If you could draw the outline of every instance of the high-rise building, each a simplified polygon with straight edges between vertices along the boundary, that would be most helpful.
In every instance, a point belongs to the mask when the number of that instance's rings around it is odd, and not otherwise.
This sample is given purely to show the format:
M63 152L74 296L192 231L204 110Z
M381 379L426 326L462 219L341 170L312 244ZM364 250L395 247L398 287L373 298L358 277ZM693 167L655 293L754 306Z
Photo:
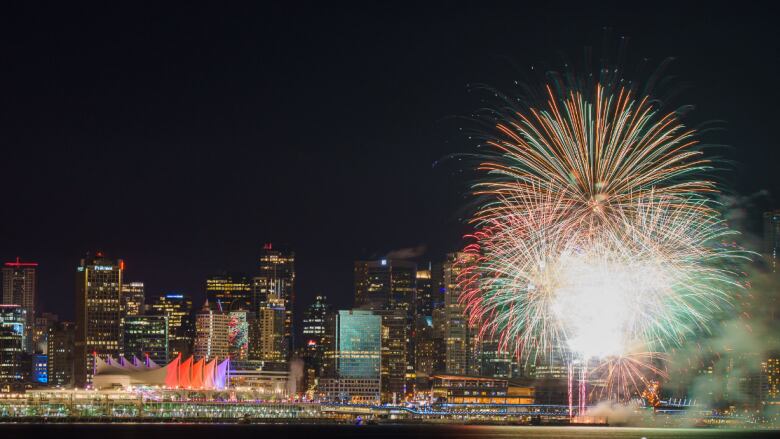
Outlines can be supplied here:
M763 240L763 255L772 272L778 272L780 259L780 210L772 210L764 213L763 218L764 225L763 230L764 235Z
M285 333L285 321L286 315L282 299L273 299L257 310L255 319L253 318L250 339L250 358L254 360L259 360L273 362L284 362L287 358L287 349Z
M381 317L382 330L381 335L381 398L383 402L396 402L404 399L406 392L406 381L407 367L412 366L408 372L413 372L413 363L408 363L408 355L409 338L407 329L408 317L405 309L393 309L372 311Z
M63 322L54 323L49 329L48 344L48 377L50 386L69 387L74 384L75 339L76 327L75 322Z
M423 270L417 270L416 275L416 316L432 316L432 312L434 308L434 294L432 272L430 268Z
M145 298L145 290L143 282L123 282L121 294L122 296L122 301L123 315L128 316L136 316L144 314Z
M209 361L215 358L228 358L230 353L229 338L229 331L230 317L228 313L220 310L212 310L207 300L202 309L196 316L195 326L196 332L193 353L196 357L205 358Z
M168 348L169 358L174 358L180 354L184 357L188 357L192 350L192 346L194 338L194 325L192 319L193 306L190 297L179 293L166 293L159 296L152 302L149 308L151 314L160 315L167 317L169 346Z
M370 310L391 309L404 309L410 316L414 315L417 268L415 263L403 260L382 259L373 261L356 261L354 270L355 278L355 304L357 308Z
M34 262L23 262L17 257L15 262L6 262L3 267L2 272L3 281L2 304L15 304L20 306L26 310L26 316L27 320L25 330L26 335L24 349L26 353L32 353L34 349L32 335L34 331L35 317L35 310L37 298L37 280L36 273L38 264Z
M368 310L342 310L329 316L327 333L334 335L328 337L324 362L324 377L319 380L318 392L321 397L332 400L359 402L380 402L381 382L382 318Z
M214 306L225 311L244 309L245 310L250 309L252 290L252 281L246 276L239 273L226 273L212 276L206 280L206 290L207 300Z
M325 352L326 332L326 327L328 316L331 312L326 296L317 295L314 302L308 306L304 314L302 322L302 332L304 345L301 349L301 356L304 362L304 382L306 390L310 391L315 389L317 380L320 376Z
M125 317L124 326L124 350L126 357L136 356L141 359L147 357L159 365L167 364L169 358L168 345L169 347L168 332L168 324L167 317L163 315L137 315Z
M418 316L415 323L414 333L415 361L414 367L416 374L431 376L436 369L436 360L437 354L434 334L433 319L431 316Z
M32 338L33 348L34 352L42 354L48 354L48 338L49 330L59 319L58 315L47 312L36 314Z
M253 311L257 313L257 309L268 306L267 303L272 303L275 308L279 308L279 300L284 309L284 358L288 358L294 347L294 323L293 312L295 300L295 253L284 249L274 248L272 244L266 243L263 247L259 260L258 273L253 280Z
M8 389L10 385L20 384L25 377L23 364L23 360L25 341L25 334L27 322L26 309L20 305L12 304L4 304L0 306L0 389Z
M124 264L122 260L112 261L99 252L80 261L76 275L76 327L75 346L76 354L74 374L76 387L83 387L91 384L94 371L94 355L103 357L110 356L116 357L123 353L122 345L124 333L123 327L121 295Z
M447 258L442 267L442 271L444 290L444 315L443 328L445 344L445 373L456 375L465 375L472 371L470 367L470 338L468 320L465 310L465 305L461 303L459 299L461 292L458 281L458 277L461 271L473 256L465 253L447 254Z

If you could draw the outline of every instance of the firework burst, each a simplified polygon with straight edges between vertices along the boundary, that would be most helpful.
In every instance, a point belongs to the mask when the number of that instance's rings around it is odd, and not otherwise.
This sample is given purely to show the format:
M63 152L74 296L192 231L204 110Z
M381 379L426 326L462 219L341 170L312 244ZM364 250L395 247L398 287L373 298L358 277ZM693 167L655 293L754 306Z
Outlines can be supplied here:
M461 275L462 298L473 325L480 327L482 337L497 337L503 350L513 351L524 360L537 361L540 356L557 354L584 359L601 358L614 366L608 377L632 377L641 370L633 349L661 351L681 343L690 335L706 329L714 313L729 306L731 291L740 286L728 263L744 256L739 250L720 245L734 233L725 226L710 196L717 191L715 183L703 177L712 166L699 149L694 130L685 127L675 113L662 113L648 96L638 96L628 87L597 84L588 90L548 86L545 105L492 113L495 129L485 142L492 148L478 167L485 177L474 186L474 194L482 203L472 219L475 230L465 251L473 255Z

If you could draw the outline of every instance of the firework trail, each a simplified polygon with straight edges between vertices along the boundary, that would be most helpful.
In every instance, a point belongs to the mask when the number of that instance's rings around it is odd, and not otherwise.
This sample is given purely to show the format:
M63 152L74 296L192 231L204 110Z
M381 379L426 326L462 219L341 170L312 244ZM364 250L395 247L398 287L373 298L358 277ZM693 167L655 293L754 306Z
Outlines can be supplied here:
M638 96L629 86L613 82L585 87L556 84L546 87L546 103L537 107L501 109L490 114L494 129L485 142L491 149L478 167L484 177L473 188L480 205L472 219L474 230L464 251L471 255L459 279L471 323L481 328L480 336L498 338L501 350L512 351L527 362L534 362L560 354L587 362L595 358L602 362L590 370L600 374L609 365L608 379L634 383L641 372L659 373L659 368L640 366L641 353L668 350L700 331L706 331L714 314L729 307L732 292L740 286L732 263L746 256L740 250L720 244L735 234L724 223L711 198L718 191L714 182L702 177L713 167L700 149L693 130L685 127L675 113L662 113L647 94ZM626 386L609 383L608 395L625 395Z

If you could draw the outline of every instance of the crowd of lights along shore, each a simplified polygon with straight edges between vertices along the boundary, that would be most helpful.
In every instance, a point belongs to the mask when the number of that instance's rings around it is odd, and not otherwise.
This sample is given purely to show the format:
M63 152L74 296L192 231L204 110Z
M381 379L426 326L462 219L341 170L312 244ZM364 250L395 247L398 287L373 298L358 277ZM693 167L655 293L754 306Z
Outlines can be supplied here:
M468 236L465 251L471 254L461 274L462 296L472 324L481 327L480 336L498 337L501 347L529 363L563 357L580 380L569 398L584 407L589 397L622 401L646 387L650 379L662 377L665 352L708 330L716 313L730 310L732 294L742 287L736 266L748 256L736 246L724 244L734 239L715 202L720 188L709 176L714 166L697 139L697 132L683 124L678 112L663 109L651 94L620 78L620 73L604 70L597 80L556 79L548 83L536 101L495 94L497 105L479 116L488 126L483 135L473 194L479 204L471 220L474 232ZM607 382L598 395L589 393L586 382L595 375Z

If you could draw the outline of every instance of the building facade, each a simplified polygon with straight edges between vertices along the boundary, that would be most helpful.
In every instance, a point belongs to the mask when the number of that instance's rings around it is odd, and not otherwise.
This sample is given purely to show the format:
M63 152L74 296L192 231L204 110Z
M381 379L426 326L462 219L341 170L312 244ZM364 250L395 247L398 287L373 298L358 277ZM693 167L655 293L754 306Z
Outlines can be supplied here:
M168 337L169 343L168 350L169 358L174 358L180 354L184 357L188 357L191 354L195 331L192 316L193 307L191 297L178 293L166 293L158 296L149 306L151 314L166 316L168 324Z
M77 387L84 387L90 384L94 373L94 355L119 357L123 352L123 342L124 338L121 295L124 264L122 260L112 261L99 252L80 261L76 274L76 328L75 347L76 351L75 382Z
M25 309L27 322L25 328L24 350L28 353L33 353L35 349L33 342L33 337L37 296L37 270L38 264L35 262L23 262L17 257L15 262L6 262L2 269L2 304L13 304L18 305Z
M363 402L380 402L381 385L382 317L368 310L340 310L328 319L328 331L334 335L329 337L324 362L324 377L319 380L318 394L325 399L336 401Z
M145 290L143 282L123 282L121 294L122 298L122 311L124 316L136 316L144 314L145 308Z
M20 305L12 304L4 304L0 306L0 390L5 389L10 389L17 385L21 384L25 377L25 373L23 361L23 357L25 353L25 334L27 322L26 309Z
M166 316L162 315L136 315L125 317L124 326L124 352L127 357L136 356L141 359L148 358L158 364L164 364L168 363L169 359L168 321Z
M294 319L293 312L295 300L295 253L287 249L276 248L270 243L266 243L263 247L259 258L258 273L253 279L253 305L252 310L256 312L261 308L271 307L275 309L284 308L283 352L284 360L288 359L294 348Z
M210 309L207 301L203 308L196 316L195 326L196 330L195 340L193 350L194 356L198 358L206 358L209 362L215 358L228 358L230 353L229 335L229 330L230 318L229 314L223 311Z
M74 322L69 322L61 321L52 325L49 330L48 343L48 377L50 386L59 387L72 387L74 383L75 341L76 326Z

